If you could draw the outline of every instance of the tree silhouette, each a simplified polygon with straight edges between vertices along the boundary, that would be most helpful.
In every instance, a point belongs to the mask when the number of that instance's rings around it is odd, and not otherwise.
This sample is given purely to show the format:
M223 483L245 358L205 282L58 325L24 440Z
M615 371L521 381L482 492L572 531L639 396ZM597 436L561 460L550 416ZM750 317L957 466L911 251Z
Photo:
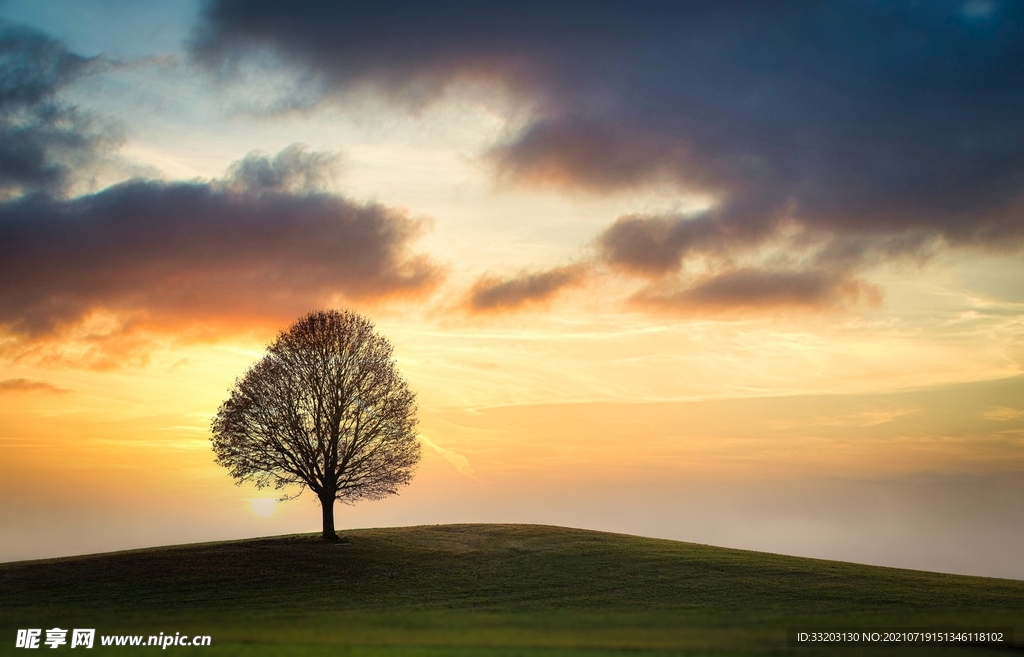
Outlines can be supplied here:
M272 342L266 356L236 381L212 422L212 441L217 463L228 468L238 484L250 480L259 488L299 485L298 495L307 487L316 494L322 505L324 540L338 540L334 527L334 500L346 503L384 498L410 482L421 449L416 439L415 396L397 370L389 341L375 332L371 321L351 311L325 310L309 313Z

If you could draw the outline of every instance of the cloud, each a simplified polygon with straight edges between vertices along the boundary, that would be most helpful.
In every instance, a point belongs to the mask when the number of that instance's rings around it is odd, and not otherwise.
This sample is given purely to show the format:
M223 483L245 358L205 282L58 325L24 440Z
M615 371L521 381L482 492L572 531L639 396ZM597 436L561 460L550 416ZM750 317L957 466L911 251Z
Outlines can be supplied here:
M39 32L0 21L0 199L36 192L59 194L65 191L76 173L118 142L118 134L108 127L98 126L92 117L59 100L59 93L77 80L100 69L105 62L99 58L85 58L68 51L63 44Z
M631 300L638 305L684 312L717 313L740 310L819 309L834 307L863 300L873 303L880 301L880 292L869 284L844 276L838 276L820 271L793 271L738 269L713 275L689 287L674 290L672 286L652 286L638 292Z
M899 257L926 257L936 250L936 238L925 230L886 235L855 235L812 230L784 220L770 226L734 220L715 209L689 216L635 215L621 217L596 236L594 260L616 271L647 280L648 284L631 298L634 305L653 309L721 314L736 311L772 311L784 308L822 309L853 306L859 303L878 305L883 295L879 288L859 278L858 273L870 265Z
M478 483L483 483L477 475L468 458L462 454L438 445L422 434L418 435L419 440L428 446L440 455L447 461L456 468L458 472Z
M505 180L543 187L566 188L580 188L599 193L608 193L655 183L674 183L687 190L708 191L716 186L705 170L689 162L682 146L622 125L600 122L590 117L577 115L571 120L538 119L511 140L494 146L488 150L485 158Z
M563 289L581 283L588 273L587 265L575 264L538 272L523 272L516 276L506 279L489 274L480 277L470 291L466 306L472 312L497 312L517 309L525 305L549 300Z
M286 322L312 308L426 293L443 278L442 269L423 255L413 253L410 246L426 226L402 210L372 203L362 204L325 191L338 165L337 154L310 152L297 143L272 156L254 152L232 165L223 180L175 182L133 179L87 195L68 197L69 188L117 141L92 118L60 100L61 93L77 80L115 64L103 59L80 57L44 33L0 23L0 281L0 354L8 358L32 357L105 368L129 361L143 362L152 347L154 333L214 336L224 330L263 329Z
M63 394L71 391L59 387L47 382L33 380L22 378L12 379L0 380L0 393L15 392L39 392L55 394Z
M292 144L272 158L258 152L253 152L231 166L227 178L227 185L237 191L255 190L262 191L295 192L305 192L323 189L326 183L330 182L339 163L339 154L322 152L307 152L303 144Z
M703 2L639 3L615 0L587 3L410 3L397 0L363 4L301 0L284 6L266 2L211 0L202 15L191 45L195 59L221 72L244 62L269 61L301 71L322 103L343 100L347 93L372 87L400 104L429 102L457 85L484 81L523 103L529 117L485 154L498 177L519 184L606 193L668 185L715 199L711 209L699 216L633 216L621 218L595 238L599 261L621 272L649 279L679 275L699 260L716 268L679 298L690 304L756 301L744 291L761 290L771 303L785 299L816 306L847 295L848 281L873 263L899 258L922 258L944 248L1020 249L1024 241L1024 122L1020 110L1024 80L1024 5L1013 3L914 2L872 3ZM800 264L768 267L763 276L750 274L758 255L784 242ZM502 282L489 278L477 287L485 295ZM509 282L510 300L529 284Z
M125 327L193 324L236 325L288 321L309 309L340 301L370 302L394 296L423 294L443 278L442 270L426 257L410 252L411 244L425 226L402 211L377 204L361 204L320 191L289 191L293 182L318 178L317 163L330 165L330 158L291 147L272 158L252 154L232 167L229 178L207 182L167 182L132 180L86 196L64 200L35 194L0 204L0 329L24 342L99 323L93 334L126 338Z
M982 415L985 419L990 420L1003 422L1013 420L1018 418L1024 416L1024 410L1016 408L1004 406L996 406L985 411Z
M712 211L695 216L633 215L620 217L610 226L601 232L596 239L599 257L603 262L627 272L645 276L660 276L679 271L687 255L709 255L725 257L756 245L771 232L763 227L754 227L741 223L723 221L719 213Z

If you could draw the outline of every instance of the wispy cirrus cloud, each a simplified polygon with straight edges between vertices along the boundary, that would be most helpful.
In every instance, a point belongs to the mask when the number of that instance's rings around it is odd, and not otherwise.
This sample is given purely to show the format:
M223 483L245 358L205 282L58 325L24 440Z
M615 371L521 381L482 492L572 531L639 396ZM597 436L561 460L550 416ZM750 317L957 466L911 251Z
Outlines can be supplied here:
M1024 409L1022 409L1006 406L998 406L987 409L981 416L988 420L1003 422L1011 421L1024 416Z
M4 393L11 392L15 393L26 392L38 392L52 394L64 394L72 391L62 388L48 382L28 379L24 378L15 378L0 380L0 393Z
M469 460L465 455L443 447L434 442L422 434L418 435L419 440L443 457L447 461L456 468L458 472L480 484L483 483L476 473Z

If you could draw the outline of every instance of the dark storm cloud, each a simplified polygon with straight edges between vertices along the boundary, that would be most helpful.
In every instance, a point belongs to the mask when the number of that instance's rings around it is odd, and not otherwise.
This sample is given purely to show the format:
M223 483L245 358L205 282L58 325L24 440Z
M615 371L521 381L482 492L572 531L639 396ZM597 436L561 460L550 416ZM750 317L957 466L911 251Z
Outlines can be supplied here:
M65 189L75 169L90 163L98 151L115 143L116 136L96 126L88 116L60 101L57 95L74 81L96 70L102 63L98 58L85 58L70 52L60 42L33 30L0 22L0 199L24 193L42 191L59 193Z
M240 322L287 318L324 304L335 295L357 300L423 292L440 279L439 269L423 256L410 255L409 246L422 227L402 212L374 204L361 205L327 193L280 191L280 181L311 176L310 159L318 157L293 148L274 158L248 157L233 168L234 178L213 183L132 181L68 201L35 194L0 205L0 326L22 337L43 336L80 321L96 309L144 316L147 320L186 323L190 321ZM252 172L272 172L269 180Z
M468 309L472 312L496 312L515 309L530 303L542 302L551 298L564 288L579 284L587 275L586 265L578 264L565 266L539 272L525 272L513 277L505 279L491 275L486 275L480 278L471 289L467 304Z
M197 59L222 70L264 49L307 74L325 99L362 86L375 86L399 101L431 99L453 84L466 81L496 82L531 107L531 119L516 133L491 148L487 156L501 177L522 183L609 192L664 183L714 198L715 207L699 217L633 217L621 219L596 239L601 259L614 267L651 277L683 270L688 255L751 253L776 239L780 230L806 234L805 241L842 255L848 272L878 257L920 256L936 245L1020 249L1024 227L1024 3L993 0L914 2L543 2L488 3L383 1L372 3L215 0L207 4L192 45ZM808 278L833 276L830 269L811 268ZM777 278L783 296L793 281Z

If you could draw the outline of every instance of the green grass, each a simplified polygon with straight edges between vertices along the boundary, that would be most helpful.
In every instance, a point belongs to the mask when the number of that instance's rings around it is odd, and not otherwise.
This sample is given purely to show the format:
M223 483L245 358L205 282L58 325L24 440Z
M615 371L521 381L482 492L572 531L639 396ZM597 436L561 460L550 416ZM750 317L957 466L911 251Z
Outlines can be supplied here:
M169 654L221 655L484 656L727 655L941 655L1000 654L989 649L920 647L815 649L786 647L786 628L793 626L930 627L1005 626L1024 634L1024 582L866 566L555 527L514 525L456 525L348 531L349 545L326 545L313 536L294 536L171 547L0 565L0 654L33 654L13 648L16 628L95 627L98 634L208 634L214 641L208 648L168 647ZM84 654L155 654L159 648L98 647Z

